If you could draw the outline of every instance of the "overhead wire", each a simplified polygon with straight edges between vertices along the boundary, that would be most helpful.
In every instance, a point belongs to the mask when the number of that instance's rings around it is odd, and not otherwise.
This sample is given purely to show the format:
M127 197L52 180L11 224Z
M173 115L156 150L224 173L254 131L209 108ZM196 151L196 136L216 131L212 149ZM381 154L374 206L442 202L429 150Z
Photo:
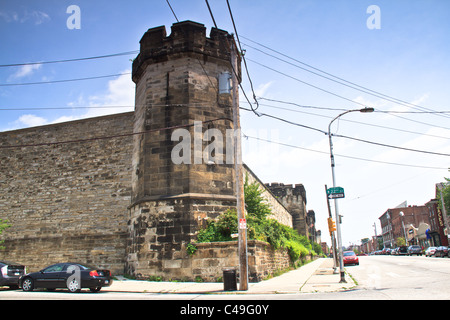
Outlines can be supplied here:
M321 73L325 74L327 76L324 76L316 72L307 69L270 54L247 44L244 44L247 46L264 54L311 73L329 80L354 89L380 98L389 101L399 104L407 106L414 109L418 109L428 111L436 112L435 110L405 101L382 93L360 85L337 76L330 73L322 70L311 65L289 56L279 51L269 47L265 45L243 36L240 36L243 38L266 49L271 51L275 53Z
M88 60L101 59L114 57L139 53L139 50L133 50L135 51L130 51L118 53L104 55L78 58L69 59L55 60L36 62L15 63L11 64L0 64L0 67L13 67L31 65L51 64L58 63L64 63L69 62L84 61Z
M177 22L179 22L179 21L169 1L170 0L166 0L167 3L169 7Z
M230 4L229 5L229 0L226 0L229 12L236 38L240 51L241 55L248 78L253 96L253 98L256 104L256 108L251 107L254 111L258 109L259 105L256 95L254 90L253 83L250 76L246 60L240 41L233 15Z
M267 69L282 75L296 81L326 93L358 105L362 107L367 107L367 105L362 103L343 96L341 95L317 86L281 71L273 68L261 63L251 59L247 58L250 61ZM436 124L432 124L421 121L411 119L400 116L396 114L392 114L392 116L400 118L408 121L425 125L450 130L449 127L440 126Z
M416 149L403 147L392 145L376 142L368 140L356 138L344 135L332 134L332 136L354 140L356 141L389 148L398 149L406 151L415 152L433 155L446 156L450 156L450 154L423 150ZM266 116L289 124L301 127L319 132L328 135L328 132L320 129L305 125L301 124L291 121L265 113L260 113L262 116ZM252 111L252 110L245 108L240 107L241 109L248 111Z
M370 162L384 164L400 166L407 167L421 168L428 169L433 169L446 170L449 168L443 167L425 166L400 163L383 161L364 158L351 156L340 154L333 154L339 157L357 160ZM266 139L247 135L243 133L243 137L247 139L249 138L252 139L264 142L266 142L283 146L303 150L318 153L325 154L329 156L329 151L323 151L302 147L285 143L273 141L273 140Z
M432 134L414 131L396 128L391 126L392 127L363 122L354 120L346 119L338 119L341 121L352 123L360 124L362 125L385 129L395 131L431 137L443 139L450 140L450 136L448 137ZM260 103L260 106L293 112L311 115L324 118L332 119L334 117L315 113L298 110L299 109L295 110L278 106ZM286 102L287 104L300 106L298 107L312 108L316 109L316 107L309 106L303 106L293 103ZM283 102L279 100L267 99L269 101L277 101L283 103ZM347 111L347 109L334 109L332 110ZM319 109L323 109L327 110L328 108L317 107Z
M126 75L130 75L132 73L130 72L125 72L123 73L107 75L79 78L56 80L46 81L34 82L16 83L0 84L0 87L23 86L36 85L49 84L62 83L71 82L82 81L99 79L115 77Z
M78 143L90 142L95 141L126 137L138 135L149 133L169 130L192 127L196 125L191 123L192 124L178 125L161 128L153 129L137 132L105 136L87 138L83 139L77 139L61 141L49 142L44 142L28 144L0 145L0 149L7 149L18 148L33 147L48 146L65 144ZM223 117L202 121L202 123L210 123L218 121L232 121L232 119Z

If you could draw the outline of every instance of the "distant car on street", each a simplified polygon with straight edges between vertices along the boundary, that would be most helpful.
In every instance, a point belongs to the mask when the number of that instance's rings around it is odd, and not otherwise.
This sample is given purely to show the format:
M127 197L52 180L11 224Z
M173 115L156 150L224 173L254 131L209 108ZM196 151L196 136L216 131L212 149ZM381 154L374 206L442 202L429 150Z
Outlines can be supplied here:
M448 247L446 246L440 246L436 248L435 252L435 256L438 257L444 257L448 256Z
M430 257L428 256L433 256L435 253L437 247L428 247L425 251L425 256Z
M343 258L344 266L350 264L359 265L359 259L355 252L351 251L345 251L343 254Z
M396 249L398 249L397 251L397 255L406 255L407 253L407 249L409 248L405 246L401 246Z
M30 273L25 275L20 278L20 285L24 291L32 291L36 288L45 288L51 291L57 288L66 288L71 292L79 292L83 288L88 288L93 292L98 292L103 287L112 285L112 280L110 271L79 263L59 263L47 267L38 272Z
M416 254L417 255L421 255L423 254L423 250L422 250L421 246L417 245L412 245L408 247L407 251L407 255L412 255Z
M17 263L5 261L0 261L0 286L8 286L12 289L19 289L19 278L26 273L26 268L22 265Z

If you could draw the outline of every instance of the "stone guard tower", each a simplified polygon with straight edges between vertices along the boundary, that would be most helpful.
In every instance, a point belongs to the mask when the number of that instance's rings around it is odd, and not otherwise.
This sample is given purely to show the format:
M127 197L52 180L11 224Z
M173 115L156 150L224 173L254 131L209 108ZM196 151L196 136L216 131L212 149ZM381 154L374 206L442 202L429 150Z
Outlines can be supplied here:
M306 206L307 202L306 197L306 191L303 184L295 184L294 186L291 184L276 183L266 184L269 189L274 194L287 210L291 213L293 221L293 228L298 231L299 234L309 237L308 225L307 220L307 213Z
M189 257L186 252L186 245L193 240L200 225L208 218L214 218L228 209L236 206L233 163L213 164L197 160L203 156L199 154L209 142L207 137L203 137L203 131L213 128L219 129L226 138L225 129L232 129L232 102L230 94L218 95L218 78L224 72L233 73L230 58L230 45L234 38L225 31L213 27L207 39L205 25L190 21L172 24L170 36L166 36L165 26L149 29L140 40L140 52L133 63L132 78L136 85L134 132L134 141L132 161L132 195L129 211L126 273L142 278L153 276L175 279L190 279L192 272ZM172 132L181 126L190 131L192 161L175 165L171 157L173 149L180 141L172 141ZM195 121L203 121L202 132L191 127ZM201 148L193 142L203 139ZM236 70L240 80L240 70Z

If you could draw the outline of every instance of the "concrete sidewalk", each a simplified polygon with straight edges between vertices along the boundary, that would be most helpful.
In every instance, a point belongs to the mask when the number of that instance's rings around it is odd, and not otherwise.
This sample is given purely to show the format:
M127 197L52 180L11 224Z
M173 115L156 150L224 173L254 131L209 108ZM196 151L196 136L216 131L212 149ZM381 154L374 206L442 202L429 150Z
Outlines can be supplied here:
M104 287L101 291L120 292L165 293L215 294L292 294L318 292L331 292L348 290L356 286L352 278L347 275L345 276L347 283L339 283L340 278L339 274L333 274L333 263L332 259L326 258L320 258L301 267L273 278L256 283L249 283L249 287L247 291L224 291L223 283L172 282L161 282L130 280L122 278L115 280L110 287Z

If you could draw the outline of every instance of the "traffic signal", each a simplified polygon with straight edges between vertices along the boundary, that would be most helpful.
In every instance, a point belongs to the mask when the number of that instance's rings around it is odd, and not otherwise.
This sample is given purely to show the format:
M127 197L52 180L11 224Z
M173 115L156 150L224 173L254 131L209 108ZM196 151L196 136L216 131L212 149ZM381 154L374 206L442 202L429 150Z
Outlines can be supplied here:
M328 226L330 234L330 236L332 232L336 231L336 225L334 221L333 222L332 218L328 218Z

